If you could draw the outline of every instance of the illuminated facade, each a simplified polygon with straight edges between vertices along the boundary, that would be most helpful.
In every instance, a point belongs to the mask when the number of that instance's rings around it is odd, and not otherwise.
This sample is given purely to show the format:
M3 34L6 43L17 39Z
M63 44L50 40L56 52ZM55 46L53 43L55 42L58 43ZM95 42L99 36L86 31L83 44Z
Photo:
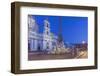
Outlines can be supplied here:
M39 28L37 24L35 19L31 16L28 16L28 47L29 51L52 51L55 47L57 43L57 36L55 36L52 32L51 34L50 28L50 24L48 20L46 19L44 20L44 24L43 33L41 34L37 31L39 31Z

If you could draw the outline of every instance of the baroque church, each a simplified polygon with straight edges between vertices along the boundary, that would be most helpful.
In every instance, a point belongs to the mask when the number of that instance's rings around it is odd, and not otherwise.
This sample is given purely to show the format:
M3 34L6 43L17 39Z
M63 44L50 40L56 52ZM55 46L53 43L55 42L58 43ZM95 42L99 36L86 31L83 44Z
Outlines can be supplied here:
M44 25L43 23L44 27L43 25L44 29L43 27L43 33L41 33L43 34L39 33L39 27L37 26L39 26L36 21L35 18L30 15L28 15L28 47L29 51L50 51L54 50L55 46L56 48L57 42L58 37L51 32L50 27L50 21L49 23L48 19L45 19L44 21Z

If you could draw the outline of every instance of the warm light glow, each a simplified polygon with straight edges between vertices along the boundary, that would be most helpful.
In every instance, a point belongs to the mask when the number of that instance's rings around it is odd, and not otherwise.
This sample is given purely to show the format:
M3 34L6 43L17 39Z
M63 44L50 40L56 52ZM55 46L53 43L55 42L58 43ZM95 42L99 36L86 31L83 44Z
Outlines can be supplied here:
M83 41L82 40L82 44L85 44L87 42Z

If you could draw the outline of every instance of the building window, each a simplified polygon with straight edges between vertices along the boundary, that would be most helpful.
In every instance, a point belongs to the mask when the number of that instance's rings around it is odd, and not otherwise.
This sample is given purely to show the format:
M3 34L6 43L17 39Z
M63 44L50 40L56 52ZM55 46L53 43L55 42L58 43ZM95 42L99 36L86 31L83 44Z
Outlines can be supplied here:
M48 45L46 49L49 49L49 47Z
M47 30L47 34L48 36L48 32Z
M47 41L47 49L49 49L49 43Z
M48 24L47 22L47 27L49 27Z

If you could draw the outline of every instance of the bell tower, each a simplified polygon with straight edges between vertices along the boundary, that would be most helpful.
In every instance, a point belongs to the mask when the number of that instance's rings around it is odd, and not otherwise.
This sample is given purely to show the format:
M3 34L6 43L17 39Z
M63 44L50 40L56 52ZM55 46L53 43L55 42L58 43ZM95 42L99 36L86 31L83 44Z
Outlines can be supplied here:
M44 48L43 46L44 50L48 50L47 51L51 49L52 45L51 40L51 35L50 28L50 24L48 20L49 19L45 19L44 22L44 31L43 32L44 40L43 44Z
M37 24L34 16L28 15L28 47L30 51L36 51L37 49L37 44L38 42L35 36L38 34L38 25Z
M50 35L50 24L47 18L45 21L44 19L44 34L48 36Z

